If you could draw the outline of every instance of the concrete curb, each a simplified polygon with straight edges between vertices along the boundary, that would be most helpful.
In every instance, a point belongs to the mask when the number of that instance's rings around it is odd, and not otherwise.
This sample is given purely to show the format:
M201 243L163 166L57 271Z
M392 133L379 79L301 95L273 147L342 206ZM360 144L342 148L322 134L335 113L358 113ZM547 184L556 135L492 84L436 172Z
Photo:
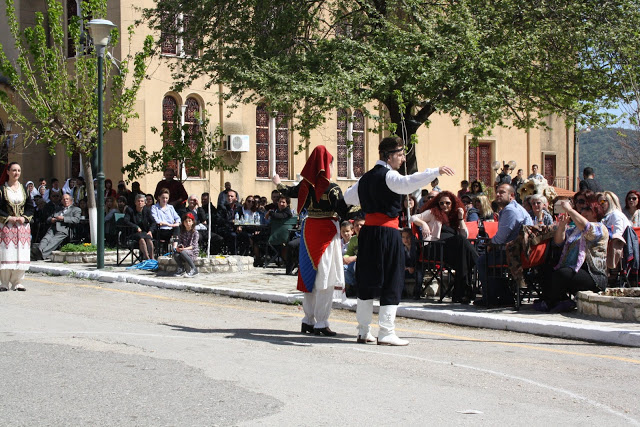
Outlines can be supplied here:
M480 328L510 331L538 335L635 347L640 347L640 331L594 325L525 318L493 313L464 312L451 310L400 306L396 314L401 317ZM106 282L117 282L130 283L167 289L186 290L202 293L213 293L219 295L274 303L291 304L302 301L302 296L266 291L248 291L216 286L204 285L196 282L180 283L162 278L144 277L132 274L100 271L75 270L69 267L47 266L31 264L29 272L50 274L60 276L70 276ZM355 311L356 303L354 299L344 301L334 301L333 308ZM377 311L377 305L373 308Z

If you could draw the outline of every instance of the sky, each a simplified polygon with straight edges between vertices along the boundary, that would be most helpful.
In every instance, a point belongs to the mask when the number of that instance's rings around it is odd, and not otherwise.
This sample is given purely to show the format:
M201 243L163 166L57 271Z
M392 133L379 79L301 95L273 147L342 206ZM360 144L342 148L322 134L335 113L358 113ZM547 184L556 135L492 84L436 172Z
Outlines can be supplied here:
M629 105L621 105L619 108L615 109L604 110L619 117L620 116L625 113L627 113L631 110L631 106ZM630 123L628 118L623 118L614 126L625 128L633 128L633 127Z

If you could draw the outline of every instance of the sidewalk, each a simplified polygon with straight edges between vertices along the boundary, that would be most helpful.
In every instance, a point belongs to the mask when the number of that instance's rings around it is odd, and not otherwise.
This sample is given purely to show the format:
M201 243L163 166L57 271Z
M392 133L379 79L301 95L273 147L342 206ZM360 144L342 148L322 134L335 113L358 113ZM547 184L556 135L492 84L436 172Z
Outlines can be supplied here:
M605 320L577 314L555 314L541 313L533 311L530 304L525 304L519 312L506 308L487 309L443 302L431 299L427 300L402 302L397 312L397 316L473 327L512 331L546 336L636 347L640 347L640 323L629 323ZM226 273L200 274L192 278L177 278L142 270L128 270L124 267L107 266L104 270L96 270L95 264L63 264L40 261L31 263L29 272L68 276L111 282L124 282L169 289L186 290L270 302L291 304L302 299L302 293L296 290L296 276L286 276L282 268L260 268L234 273ZM334 301L334 309L340 308L355 311L356 299L348 299L344 302Z

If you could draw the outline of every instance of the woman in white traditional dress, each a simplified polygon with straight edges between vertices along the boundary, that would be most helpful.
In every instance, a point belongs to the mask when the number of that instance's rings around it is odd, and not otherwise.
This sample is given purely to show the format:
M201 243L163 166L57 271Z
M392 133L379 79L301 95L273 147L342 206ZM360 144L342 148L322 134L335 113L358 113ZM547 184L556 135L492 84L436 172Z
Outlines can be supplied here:
M19 181L21 173L21 166L16 162L10 162L0 179L0 291L6 291L10 289L20 291L26 290L22 283L25 272L29 267L30 261L30 249L31 235L29 222L33 216L34 210L31 198Z

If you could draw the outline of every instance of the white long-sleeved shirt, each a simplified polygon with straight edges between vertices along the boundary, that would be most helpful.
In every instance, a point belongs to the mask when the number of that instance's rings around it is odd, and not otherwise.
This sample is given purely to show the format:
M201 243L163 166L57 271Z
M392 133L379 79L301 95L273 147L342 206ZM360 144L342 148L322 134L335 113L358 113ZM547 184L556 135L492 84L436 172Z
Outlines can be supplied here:
M417 172L410 175L402 175L396 170L391 169L387 163L379 159L375 164L384 166L390 170L385 177L385 181L390 190L398 194L404 195L409 194L427 185L440 175L439 168L428 168L422 172ZM359 181L345 191L344 196L345 202L349 205L360 205L358 193L358 187Z

